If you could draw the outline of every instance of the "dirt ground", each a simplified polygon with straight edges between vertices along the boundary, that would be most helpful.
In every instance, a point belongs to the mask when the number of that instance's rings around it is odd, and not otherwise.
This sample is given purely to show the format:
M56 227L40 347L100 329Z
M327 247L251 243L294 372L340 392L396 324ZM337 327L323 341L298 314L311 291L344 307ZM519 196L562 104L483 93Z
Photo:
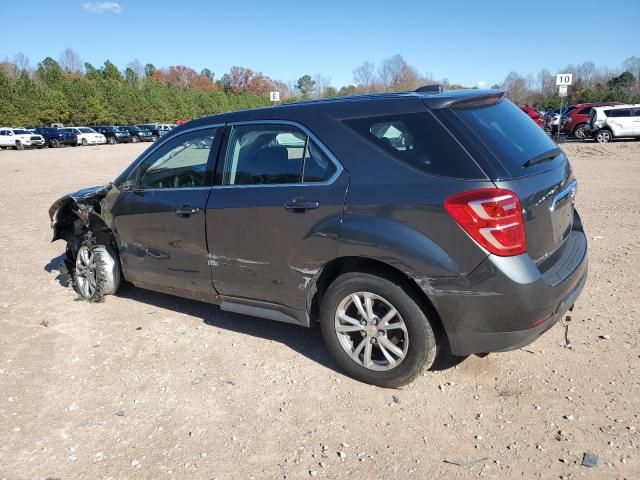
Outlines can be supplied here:
M565 144L579 181L578 205L590 240L590 279L572 315L568 333L573 349L565 348L565 328L559 324L534 344L518 351L463 359L443 357L436 368L401 390L387 390L356 382L340 373L323 346L319 331L219 311L216 307L126 286L99 305L78 301L62 269L64 242L50 243L48 208L61 194L111 180L147 146L129 145L0 152L0 479L139 479L178 478L201 479L325 478L398 479L535 478L640 479L640 304L638 287L640 262L640 141L610 144ZM581 465L585 451L595 453L600 460L594 469Z

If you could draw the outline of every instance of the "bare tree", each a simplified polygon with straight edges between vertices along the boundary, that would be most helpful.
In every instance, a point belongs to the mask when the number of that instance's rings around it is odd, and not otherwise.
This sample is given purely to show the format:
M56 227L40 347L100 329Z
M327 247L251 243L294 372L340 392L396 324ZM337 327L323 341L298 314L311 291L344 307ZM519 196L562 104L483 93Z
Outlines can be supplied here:
M25 71L23 70L29 71L30 69L30 61L29 57L22 52L19 52L14 56L13 63L19 71Z
M374 64L366 60L363 64L356 68L353 72L353 77L356 84L366 93L370 92L374 90L375 79Z
M596 68L593 62L588 61L582 63L577 69L577 73L580 78L587 87L592 87L595 74Z
M138 59L134 59L126 65L125 69L129 68L134 72L138 79L140 79L144 78L145 74L145 69L144 67Z
M636 56L632 56L627 59L623 62L623 68L631 73L635 78L635 91L640 94L640 57Z
M72 48L67 48L61 53L59 61L61 68L65 71L69 73L82 73L83 63L81 58Z
M515 103L519 104L523 102L527 97L527 86L525 78L516 72L510 72L504 81L502 86L507 92L507 96Z
M330 85L331 81L330 77L325 76L319 73L316 73L313 78L315 85L314 96L319 98L324 97L327 89Z
M385 91L392 91L413 90L418 86L419 80L419 76L415 68L409 65L401 55L397 54L389 58L383 60L378 70L378 74Z

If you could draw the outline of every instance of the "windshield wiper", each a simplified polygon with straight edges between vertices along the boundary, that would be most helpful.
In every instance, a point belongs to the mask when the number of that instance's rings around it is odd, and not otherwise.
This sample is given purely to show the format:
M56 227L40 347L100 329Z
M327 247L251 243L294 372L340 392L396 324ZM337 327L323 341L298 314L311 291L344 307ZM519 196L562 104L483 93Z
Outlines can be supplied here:
M562 154L562 150L556 148L543 153L532 158L523 163L520 167L526 168L546 161L555 159L558 156Z

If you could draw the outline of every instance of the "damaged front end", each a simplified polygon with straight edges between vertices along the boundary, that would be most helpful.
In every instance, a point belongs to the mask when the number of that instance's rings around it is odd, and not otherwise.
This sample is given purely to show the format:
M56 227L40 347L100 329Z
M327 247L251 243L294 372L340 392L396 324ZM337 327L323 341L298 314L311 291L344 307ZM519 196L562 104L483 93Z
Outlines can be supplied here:
M76 254L89 235L94 236L97 243L109 246L113 241L110 228L110 199L114 199L117 191L111 182L107 185L88 188L63 196L52 204L49 210L49 215L53 232L52 242L61 239L66 241L67 245L67 264L75 262Z

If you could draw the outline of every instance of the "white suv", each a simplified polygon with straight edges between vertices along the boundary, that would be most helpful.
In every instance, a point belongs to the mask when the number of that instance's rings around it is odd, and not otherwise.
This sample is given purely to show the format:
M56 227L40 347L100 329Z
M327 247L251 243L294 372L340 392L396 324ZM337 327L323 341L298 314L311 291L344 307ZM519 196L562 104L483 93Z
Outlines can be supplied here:
M600 143L609 143L613 138L626 137L640 137L640 103L633 105L621 105L596 107L592 108L589 118L589 133L594 139Z
M45 144L44 138L40 135L32 133L26 129L16 128L0 127L0 148L13 148L17 150L22 150L26 147L33 147L42 148Z
M75 133L77 136L77 144L85 146L87 145L106 144L107 141L105 136L88 127L66 127L59 130L70 133Z

